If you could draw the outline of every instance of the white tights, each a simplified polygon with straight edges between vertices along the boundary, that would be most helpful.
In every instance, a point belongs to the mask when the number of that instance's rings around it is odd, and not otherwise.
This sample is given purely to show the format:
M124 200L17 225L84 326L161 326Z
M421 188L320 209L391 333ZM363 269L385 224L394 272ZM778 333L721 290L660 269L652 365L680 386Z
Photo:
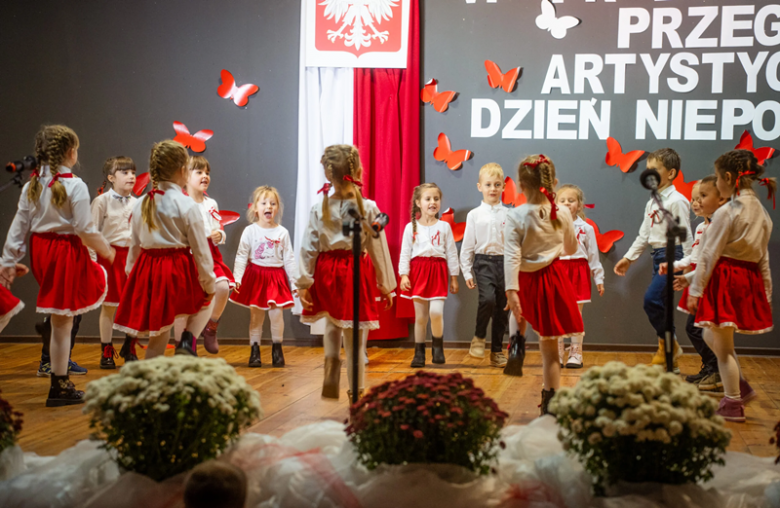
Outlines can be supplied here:
M444 300L433 300L429 301L415 298L413 301L415 312L415 343L425 343L427 335L427 325L430 318L432 337L443 338L443 316Z
M265 314L264 310L252 307L250 310L250 326L249 330L250 344L259 344L262 336ZM270 318L272 339L274 343L282 343L284 330L283 309L279 308L275 308L267 311Z
M346 353L347 369L347 374L350 390L354 390L352 384L353 362L353 334L351 328L340 328L328 320L325 326L325 332L323 339L324 352L326 358L339 358L342 341L342 335ZM360 348L358 360L358 368L359 390L365 388L365 364L363 360L365 355L368 332L367 328L366 330L361 330L360 337Z
M68 373L68 362L70 354L70 349L71 333L73 322L73 316L65 316L51 314L52 335L49 350L51 360L52 374L59 376L66 376Z
M109 344L112 342L113 334L113 327L114 319L117 308L118 307L112 306L102 305L99 320L100 339L102 344Z
M219 321L223 313L227 303L230 292L229 284L225 279L216 283L215 289L216 289L213 299L214 305L210 319L214 321Z
M731 399L740 399L740 384L741 372L738 360L735 352L733 336L735 329L731 327L726 328L705 328L703 331L703 337L706 343L715 354L718 361L718 369L724 388L724 395Z
M194 337L198 337L205 327L213 311L214 302L212 301L208 306L204 307L197 313L181 319L177 319L174 326L177 328L183 324L183 331L190 331ZM169 340L170 332L166 331L155 335L150 335L145 358L150 359L155 357L164 355ZM177 338L180 339L181 335L177 330Z

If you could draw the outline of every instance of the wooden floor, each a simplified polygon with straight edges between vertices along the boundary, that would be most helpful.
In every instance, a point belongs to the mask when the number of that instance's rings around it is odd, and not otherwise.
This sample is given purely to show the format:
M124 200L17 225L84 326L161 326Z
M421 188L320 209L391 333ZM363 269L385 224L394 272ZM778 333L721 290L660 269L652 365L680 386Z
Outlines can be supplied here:
M328 419L342 422L347 417L346 374L342 373L343 394L339 402L321 399L320 394L323 371L323 352L321 348L285 347L287 367L270 368L270 347L262 346L263 361L269 361L269 366L258 369L247 368L248 346L222 346L220 354L260 392L265 418L252 427L250 431L278 436L301 425ZM4 397L18 410L24 413L24 426L19 442L23 450L45 455L56 454L89 436L88 420L81 412L82 406L49 409L44 406L49 384L48 378L36 378L40 346L25 344L0 344L0 388ZM526 361L525 377L519 378L503 376L501 370L489 367L489 360L472 359L464 349L446 350L447 364L429 369L440 372L458 371L470 377L510 415L508 424L527 424L537 416L542 383L541 360L538 352L529 352ZM780 357L741 357L744 372L760 396L747 407L748 423L727 425L735 432L729 449L764 456L774 455L776 449L768 444L773 428L780 417ZM409 365L414 350L404 349L369 348L368 386L400 378L414 372ZM84 390L86 383L113 372L99 369L99 346L78 344L74 349L73 359L90 370L87 376L73 376L76 386ZM616 360L632 365L650 361L651 354L629 353L585 352L586 367ZM684 373L697 372L699 364L695 355L687 355L680 361ZM562 385L574 386L582 370L564 370Z

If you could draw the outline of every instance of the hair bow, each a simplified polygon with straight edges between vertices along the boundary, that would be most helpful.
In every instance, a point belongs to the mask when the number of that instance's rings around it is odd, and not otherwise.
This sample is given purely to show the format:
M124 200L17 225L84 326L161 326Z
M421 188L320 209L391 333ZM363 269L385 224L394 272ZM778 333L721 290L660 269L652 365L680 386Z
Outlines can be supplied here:
M152 199L154 199L154 196L157 195L164 195L165 193L166 192L153 188L146 194Z
M343 178L344 181L347 181L352 183L356 186L360 188L362 188L363 185L361 181L353 179L353 177L349 175L345 175Z
M73 174L71 173L58 173L53 176L52 181L47 185L50 189L56 181L57 182L60 178L70 179L68 178L73 178Z
M526 166L533 168L536 168L539 164L544 163L550 163L550 161L545 155L541 154L540 154L535 162L524 162L523 165Z
M736 183L736 191L737 195L739 195L740 187L739 182L740 184L740 179L745 176L749 176L756 175L756 172L752 170L749 170L745 171L740 171L737 178Z
M322 188L317 191L317 194L321 193L325 193L326 194L330 191L331 185L330 183L325 183Z
M771 185L770 180L769 178L764 178L760 179L760 185L768 188L768 199L771 197L773 201L773 209L777 208L776 207L775 195L772 192L770 185Z
M545 197L547 198L551 205L551 220L557 220L557 215L558 207L555 203L555 192L550 193L546 188L540 186L540 190Z

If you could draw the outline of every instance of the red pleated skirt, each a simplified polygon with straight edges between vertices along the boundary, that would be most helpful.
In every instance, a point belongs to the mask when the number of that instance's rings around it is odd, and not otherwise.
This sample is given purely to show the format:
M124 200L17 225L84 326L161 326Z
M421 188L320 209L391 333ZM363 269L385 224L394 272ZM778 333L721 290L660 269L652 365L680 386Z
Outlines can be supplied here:
M235 281L232 272L224 262L220 251L210 238L208 240L214 264L214 270L216 278L216 282L227 281L231 290L235 288Z
M575 292L565 270L557 259L548 266L535 272L520 272L518 277L519 285L518 295L520 300L523 316L539 335L541 340L555 339L583 333L584 329L583 323L575 297Z
M702 328L716 327L720 328L733 327L739 334L760 334L770 332L773 328L772 311L766 295L764 282L758 264L726 257L721 257L716 264L711 277L700 300L695 320L695 325Z
M250 262L243 276L240 289L231 293L230 300L234 303L246 307L252 307L264 310L268 310L274 306L278 308L286 308L294 306L294 302L286 271L283 267L271 267L259 266Z
M437 300L446 299L448 294L448 269L446 259L438 257L419 257L413 257L410 263L410 272L409 277L411 284L411 290L407 292L401 292L400 296L409 299Z
M587 259L581 258L576 259L560 260L561 267L573 286L575 298L578 304L591 302L591 283L590 268Z
M689 314L690 313L687 307L687 302L689 294L689 287L686 286L683 290L682 295L678 303L677 310L684 313ZM692 271L696 269L696 263L691 263L690 267L691 267Z
M107 260L98 257L97 262L107 271L108 289L106 299L104 300L103 305L115 307L119 305L123 290L127 280L127 275L125 271L129 247L112 246L116 251L116 256L113 264L109 264Z
M61 235L54 233L32 233L30 240L31 270L40 287L37 299L36 311L40 313L71 316L79 315L100 307L107 295L107 273L99 264L91 259L88 250L77 235Z
M10 320L14 316L20 312L24 308L24 304L9 291L9 290L2 286L0 286L0 332Z
M176 318L196 314L208 303L205 299L206 295L199 282L196 264L189 248L143 250L134 265L126 283L114 321L114 329L138 337L145 337L162 333L170 329L173 325Z
M305 323L314 322L324 317L328 318L332 323L341 328L353 328L353 260L351 251L341 250L320 252L317 259L314 276L314 284L309 288L313 306L311 311L303 310L301 321ZM361 261L360 306L359 325L361 329L379 329L379 315L375 295L376 280L370 280L370 270L366 261L369 256L364 256Z

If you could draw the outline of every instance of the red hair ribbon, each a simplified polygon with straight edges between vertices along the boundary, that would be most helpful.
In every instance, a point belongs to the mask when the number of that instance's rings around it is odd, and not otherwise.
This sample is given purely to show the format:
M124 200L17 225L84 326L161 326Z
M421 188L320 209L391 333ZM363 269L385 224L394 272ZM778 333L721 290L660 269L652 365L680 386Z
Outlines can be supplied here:
M330 191L331 185L330 183L325 183L322 188L317 191L317 194L321 193L325 193L326 194Z
M147 194L151 199L154 199L154 196L157 195L164 195L165 193L166 192L156 189L152 188Z
M40 175L37 169L31 172L30 178L36 177L34 178L40 178Z
M540 154L535 162L524 162L523 164L524 166L528 166L532 168L536 168L539 164L544 163L548 163L548 165L551 161L545 156L546 155Z
M736 192L738 196L740 194L739 189L739 185L740 179L744 176L749 176L754 175L757 173L756 172L752 170L747 170L749 171L740 171L737 178L736 183Z
M550 203L551 205L551 220L557 220L557 215L558 207L555 203L555 193L550 193L545 187L540 187L540 190Z
M344 181L347 181L352 183L356 186L360 188L363 186L362 182L354 179L349 175L345 175L343 178Z
M274 245L278 245L281 243L281 239L278 239L274 240L266 236L265 239L270 242L276 244Z
M761 186L764 186L768 188L768 198L771 197L773 201L773 209L777 208L775 207L776 204L775 197L771 192L770 183L770 179L768 178L764 178L759 180Z
M53 176L52 180L48 185L49 188L51 188L55 182L62 178L68 179L73 178L73 174L71 173L58 173Z

